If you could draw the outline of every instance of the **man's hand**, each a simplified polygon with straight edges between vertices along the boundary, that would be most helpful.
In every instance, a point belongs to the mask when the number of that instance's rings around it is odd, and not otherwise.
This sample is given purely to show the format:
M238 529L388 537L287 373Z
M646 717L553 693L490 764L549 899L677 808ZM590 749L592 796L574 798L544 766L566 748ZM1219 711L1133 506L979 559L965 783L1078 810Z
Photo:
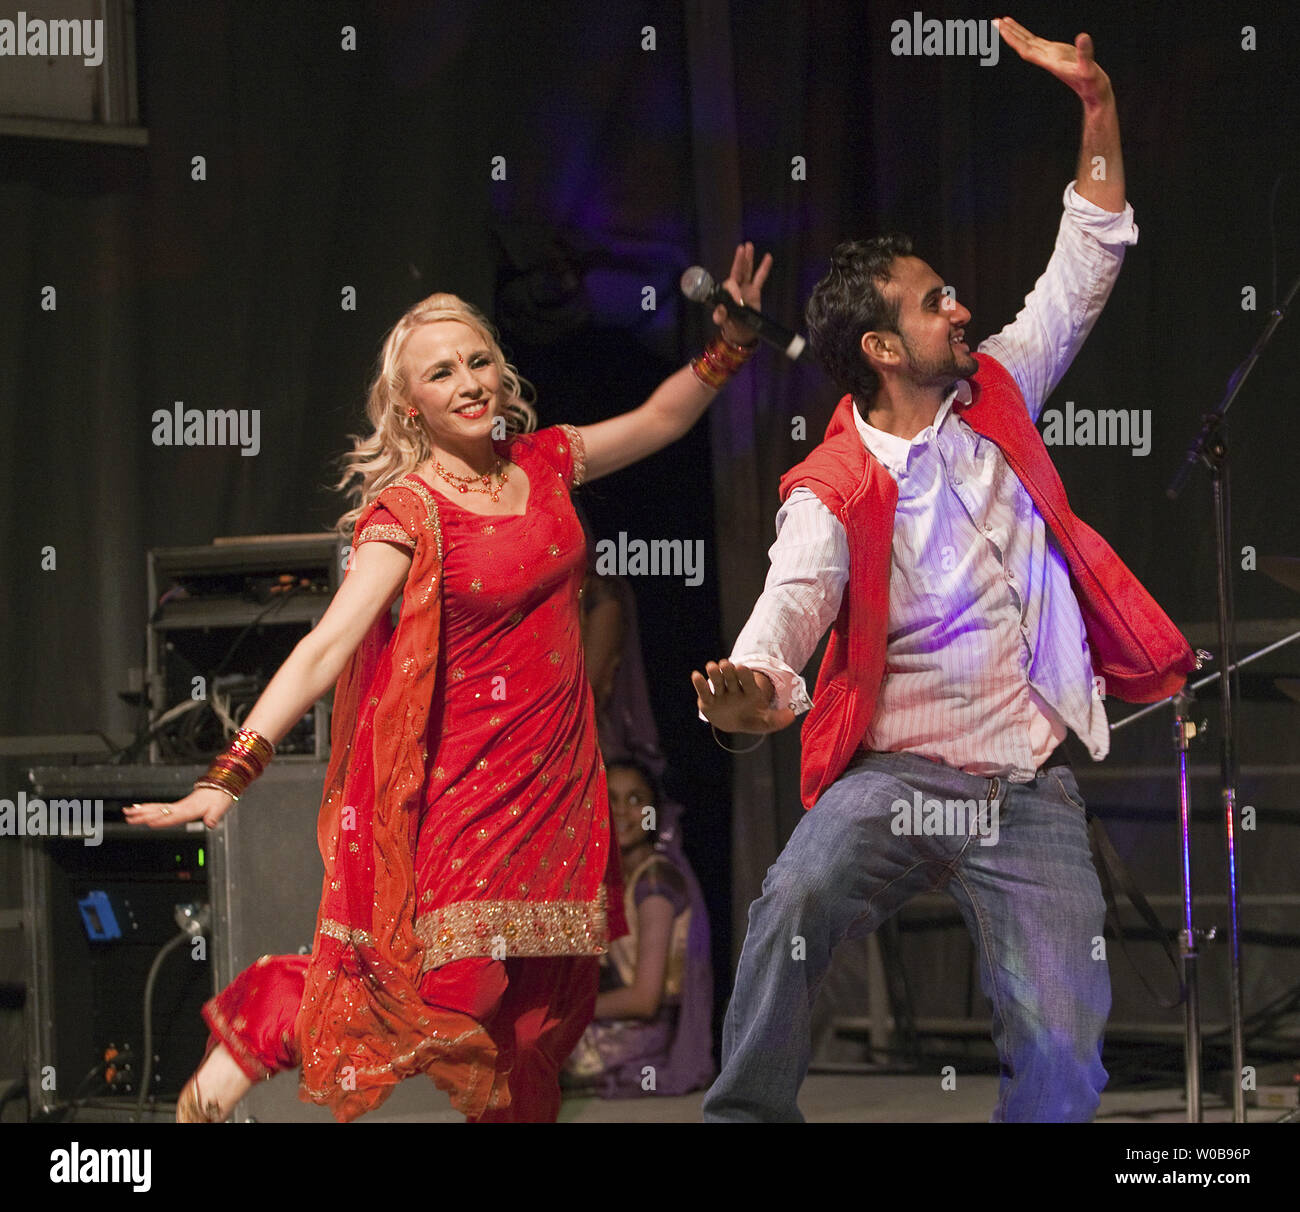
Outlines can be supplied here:
M1093 59L1093 44L1089 35L1083 32L1077 36L1073 46L1058 42L1049 42L1034 35L1008 16L993 20L1004 41L1025 61L1040 66L1064 82L1078 94L1086 107L1094 108L1114 101L1109 78Z
M1070 86L1083 101L1083 127L1075 186L1078 195L1102 209L1115 214L1125 210L1125 180L1117 112L1110 80L1093 59L1092 39L1084 32L1077 36L1074 46L1046 41L1032 34L1009 17L994 20L1003 39L1024 60L1044 68Z
M714 725L725 732L766 733L777 731L789 725L795 718L794 712L787 708L774 709L770 705L774 690L770 679L763 673L724 661L706 663L706 674L692 671L691 680L697 691L698 710Z

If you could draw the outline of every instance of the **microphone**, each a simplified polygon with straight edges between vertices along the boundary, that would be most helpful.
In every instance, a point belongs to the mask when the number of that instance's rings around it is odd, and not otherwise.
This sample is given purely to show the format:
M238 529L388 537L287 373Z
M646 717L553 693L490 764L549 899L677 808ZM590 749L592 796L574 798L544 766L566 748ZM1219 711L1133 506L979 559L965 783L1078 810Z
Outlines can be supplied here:
M731 318L755 330L760 338L778 349L790 360L798 359L807 345L804 337L785 328L762 313L737 302L725 289L718 285L707 270L699 266L692 266L683 273L680 282L683 294L692 301L711 306L723 306Z

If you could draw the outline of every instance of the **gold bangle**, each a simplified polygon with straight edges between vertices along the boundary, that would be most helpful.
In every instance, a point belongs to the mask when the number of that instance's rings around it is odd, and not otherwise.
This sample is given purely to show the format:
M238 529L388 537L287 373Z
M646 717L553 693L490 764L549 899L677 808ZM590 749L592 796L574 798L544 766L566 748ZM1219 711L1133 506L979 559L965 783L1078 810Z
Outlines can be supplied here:
M237 803L240 797L234 793L228 788L206 779L199 779L193 785L193 789L211 789L221 791L231 797L232 801Z

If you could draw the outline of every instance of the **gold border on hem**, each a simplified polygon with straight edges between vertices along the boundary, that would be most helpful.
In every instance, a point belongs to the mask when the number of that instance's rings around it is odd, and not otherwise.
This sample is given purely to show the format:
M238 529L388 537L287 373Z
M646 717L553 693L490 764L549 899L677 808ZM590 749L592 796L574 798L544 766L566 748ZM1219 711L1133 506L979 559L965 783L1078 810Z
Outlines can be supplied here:
M490 1037L482 1025L477 1023L473 1027L450 1040L432 1034L422 1040L411 1050L381 1065L356 1068L353 1076L371 1078L390 1073L398 1066L407 1067L430 1048L437 1048L443 1054L453 1052L465 1041L478 1036ZM495 1082L496 1066L470 1065L471 1077L462 1089L457 1089L454 1083L444 1076L440 1082L429 1069L439 1057L420 1058L417 1068L407 1077L423 1074L431 1078L439 1089L464 1103L473 1104L487 1075ZM338 1091L330 1089L317 1089L308 1085L300 1074L299 1089L316 1105L332 1106L337 1099Z
M423 972L463 958L488 957L493 959L604 955L608 950L608 930L604 885L594 901L531 901L501 900L461 901L418 915L413 928L424 949Z

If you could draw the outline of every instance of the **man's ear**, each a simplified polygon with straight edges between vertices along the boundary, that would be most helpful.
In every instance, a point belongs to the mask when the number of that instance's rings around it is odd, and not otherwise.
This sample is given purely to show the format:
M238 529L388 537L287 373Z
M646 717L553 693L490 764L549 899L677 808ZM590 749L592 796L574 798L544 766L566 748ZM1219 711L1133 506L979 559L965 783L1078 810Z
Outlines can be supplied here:
M896 334L874 331L863 333L860 343L860 350L872 368L879 372L882 367L896 367L901 359L900 342Z

